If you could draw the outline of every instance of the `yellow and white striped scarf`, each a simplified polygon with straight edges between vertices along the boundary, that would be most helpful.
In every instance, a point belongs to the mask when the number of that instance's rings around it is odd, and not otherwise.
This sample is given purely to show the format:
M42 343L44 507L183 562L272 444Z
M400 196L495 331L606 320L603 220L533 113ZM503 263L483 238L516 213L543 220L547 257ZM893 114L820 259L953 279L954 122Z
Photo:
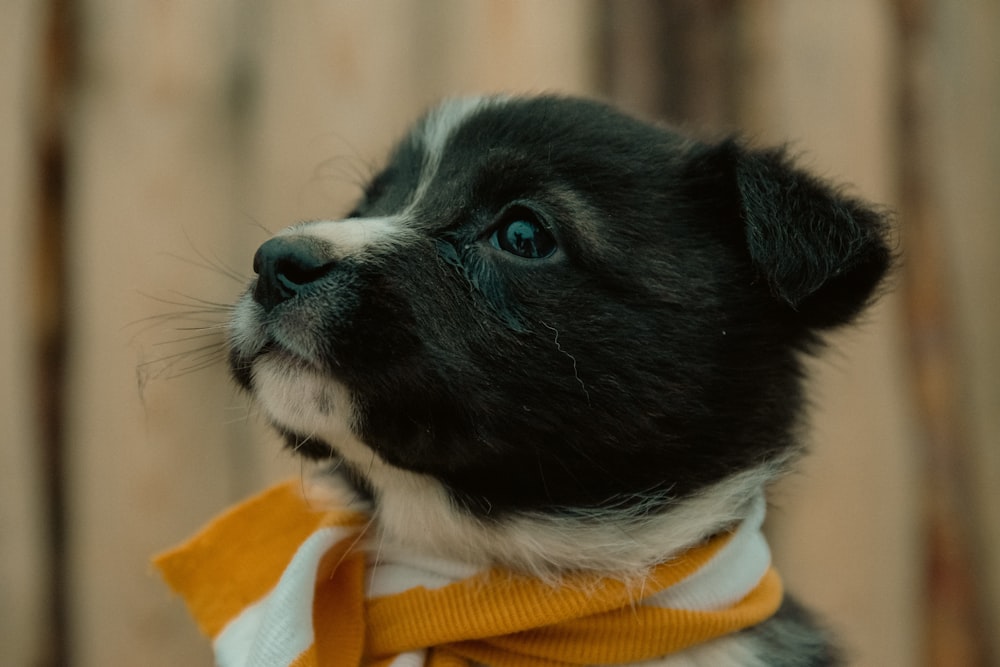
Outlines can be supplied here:
M661 657L756 624L770 617L780 605L782 588L760 529L765 511L762 496L749 517L735 529L654 568L640 585L582 574L567 575L557 585L501 570L482 570L433 560L379 559L363 547L361 533L369 518L351 511L316 510L303 498L296 480L272 488L219 516L188 542L156 558L156 564L169 585L185 599L201 630L212 639L218 665L223 667L464 666L479 663L501 667L549 667L629 663Z

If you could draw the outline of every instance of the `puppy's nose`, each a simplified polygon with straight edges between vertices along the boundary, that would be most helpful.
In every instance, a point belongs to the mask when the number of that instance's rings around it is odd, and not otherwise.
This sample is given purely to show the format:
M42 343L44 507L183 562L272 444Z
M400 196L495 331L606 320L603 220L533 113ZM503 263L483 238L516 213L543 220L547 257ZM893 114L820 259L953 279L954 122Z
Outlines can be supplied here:
M279 236L269 240L259 247L253 258L253 268L258 278L252 297L267 311L299 294L303 289L329 273L335 265L321 242L305 236Z

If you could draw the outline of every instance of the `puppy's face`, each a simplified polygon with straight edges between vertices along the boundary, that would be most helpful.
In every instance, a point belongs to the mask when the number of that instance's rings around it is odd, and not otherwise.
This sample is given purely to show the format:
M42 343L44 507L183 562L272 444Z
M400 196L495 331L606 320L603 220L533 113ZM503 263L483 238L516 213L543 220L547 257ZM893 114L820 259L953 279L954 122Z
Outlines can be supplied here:
M331 459L380 505L426 511L496 526L523 516L562 516L624 508L658 513L787 455L799 402L797 353L812 346L820 330L847 322L865 305L889 263L880 216L794 169L779 152L751 152L732 141L710 146L638 121L596 103L559 98L487 99L451 101L423 118L400 144L347 219L296 224L262 246L253 261L258 277L239 303L229 337L234 377L253 394L295 451L312 458Z

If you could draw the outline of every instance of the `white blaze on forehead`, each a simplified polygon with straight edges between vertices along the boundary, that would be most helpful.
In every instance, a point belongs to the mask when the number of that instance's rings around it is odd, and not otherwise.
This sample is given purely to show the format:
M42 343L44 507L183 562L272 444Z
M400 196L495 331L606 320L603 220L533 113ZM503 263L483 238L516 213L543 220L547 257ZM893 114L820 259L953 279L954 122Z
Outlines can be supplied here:
M325 220L305 222L286 228L279 235L294 236L298 235L312 237L329 243L335 256L356 254L371 249L384 249L392 247L413 238L408 222L413 207L423 197L439 168L448 140L463 121L480 109L504 103L505 97L471 97L448 100L430 112L415 134L424 155L420 178L416 191L407 210L397 215L375 218L352 218L336 221Z
M465 119L481 109L503 103L506 98L500 97L469 97L451 99L444 102L428 114L421 128L420 135L429 160L439 162L445 145L456 128L460 126Z
M488 107L503 104L508 98L501 96L491 96L489 97L472 97L451 99L444 102L428 114L417 134L424 152L424 159L419 185L413 201L419 202L438 170L448 141L458 127L468 118L478 111Z
M355 254L371 249L389 248L404 241L408 235L404 220L400 215L380 218L353 218L336 221L321 220L302 223L287 228L278 234L284 236L306 236L324 241L332 247L335 257Z

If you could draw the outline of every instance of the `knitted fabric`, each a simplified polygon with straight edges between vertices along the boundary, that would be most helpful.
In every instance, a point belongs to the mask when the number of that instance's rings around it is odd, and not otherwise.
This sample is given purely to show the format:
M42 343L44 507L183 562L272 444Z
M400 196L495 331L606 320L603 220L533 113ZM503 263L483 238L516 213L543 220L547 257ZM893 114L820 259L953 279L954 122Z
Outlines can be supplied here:
M750 627L770 617L780 605L782 589L760 529L765 509L762 496L748 518L730 533L720 535L656 566L638 583L580 573L567 574L555 584L501 569L479 569L458 563L380 555L365 547L363 531L370 518L355 512L314 508L301 495L297 481L274 487L224 513L186 543L158 557L155 562L168 584L185 599L202 632L211 638L220 667L465 666L479 663L501 667L545 667L618 664L653 659Z

